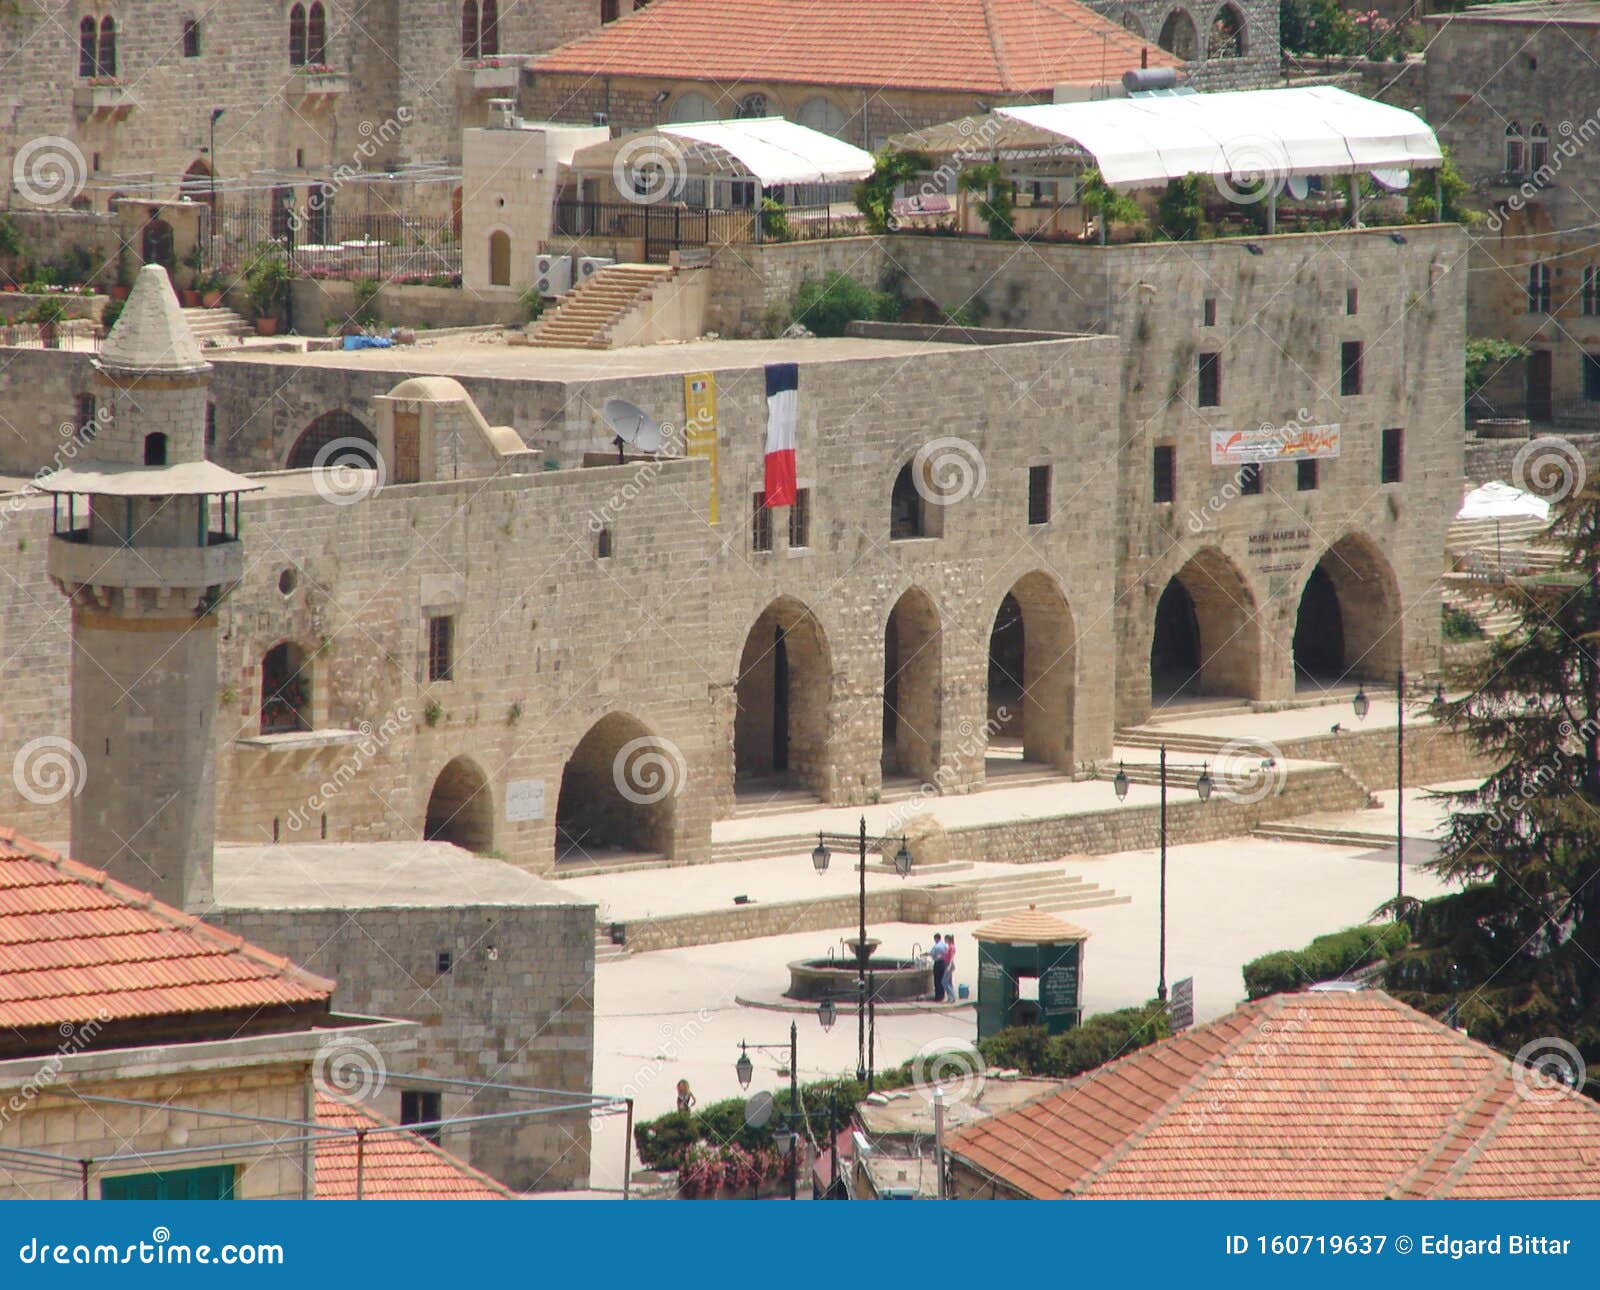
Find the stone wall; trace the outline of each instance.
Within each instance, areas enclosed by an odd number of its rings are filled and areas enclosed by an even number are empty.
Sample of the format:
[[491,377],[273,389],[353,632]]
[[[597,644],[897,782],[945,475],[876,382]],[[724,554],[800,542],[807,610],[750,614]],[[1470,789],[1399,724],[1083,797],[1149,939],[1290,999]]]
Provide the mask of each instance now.
[[[1465,473],[1468,484],[1473,487],[1495,480],[1511,482],[1525,488],[1531,481],[1526,456],[1521,470],[1517,464],[1518,454],[1526,451],[1530,439],[1513,440],[1468,439],[1465,449]],[[1544,427],[1530,428],[1534,438],[1551,433],[1557,433],[1580,452],[1590,475],[1600,472],[1600,433],[1552,431]]]
[[[487,299],[470,291],[441,287],[384,283],[374,298],[371,310],[374,325],[428,329],[480,326],[517,326],[527,321],[527,309],[518,299]],[[359,303],[354,282],[296,279],[291,284],[291,307],[295,328],[300,334],[316,336],[355,318]]]
[[[1180,47],[1167,34],[1186,19],[1193,25],[1193,56],[1186,69],[1187,84],[1205,92],[1269,88],[1279,79],[1279,8],[1269,0],[1231,0],[1227,3],[1189,5],[1171,0],[1086,0],[1088,7],[1163,48],[1179,53]],[[1238,55],[1224,56],[1213,25],[1230,8],[1237,17],[1242,32],[1241,49]]]
[[[446,908],[233,909],[208,912],[207,920],[337,982],[335,1009],[347,1013],[419,1021],[413,1064],[416,1074],[568,1091],[585,1098],[592,1087],[594,906],[465,905]],[[516,1189],[555,1190],[587,1186],[589,1167],[589,1118],[584,1112],[474,1125],[447,1132],[440,1145]],[[445,1092],[444,1115],[486,1115],[540,1105],[539,1100],[494,1090]],[[403,1080],[395,1077],[373,1104],[396,1121]],[[440,952],[453,957],[450,972],[438,973]]]

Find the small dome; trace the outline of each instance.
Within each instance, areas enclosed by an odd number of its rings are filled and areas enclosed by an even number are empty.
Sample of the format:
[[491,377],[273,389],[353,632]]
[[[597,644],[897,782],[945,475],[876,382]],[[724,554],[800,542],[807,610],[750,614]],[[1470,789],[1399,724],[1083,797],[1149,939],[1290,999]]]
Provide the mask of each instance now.
[[470,401],[470,396],[460,382],[452,378],[439,376],[426,376],[406,379],[388,391],[386,397],[399,400],[439,403]]

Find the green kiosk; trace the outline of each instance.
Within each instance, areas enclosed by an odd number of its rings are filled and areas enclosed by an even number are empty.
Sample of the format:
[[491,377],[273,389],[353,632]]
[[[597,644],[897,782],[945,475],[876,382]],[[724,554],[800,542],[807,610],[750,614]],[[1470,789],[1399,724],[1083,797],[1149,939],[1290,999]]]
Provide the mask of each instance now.
[[1051,1035],[1079,1026],[1081,1019],[1082,950],[1089,932],[1030,906],[1027,910],[1013,913],[975,929],[974,937],[978,944],[977,1033],[979,1040],[1009,1026],[1043,1025]]

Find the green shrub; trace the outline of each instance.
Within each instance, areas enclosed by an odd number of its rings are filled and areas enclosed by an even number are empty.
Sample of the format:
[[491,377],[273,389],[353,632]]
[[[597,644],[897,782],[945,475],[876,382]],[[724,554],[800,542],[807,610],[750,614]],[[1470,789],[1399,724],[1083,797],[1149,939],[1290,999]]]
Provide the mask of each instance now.
[[1155,218],[1155,232],[1159,238],[1176,241],[1194,241],[1202,235],[1205,219],[1198,177],[1192,175],[1170,180],[1158,201]]
[[1080,1027],[1051,1037],[1042,1026],[1008,1028],[982,1040],[978,1046],[986,1061],[993,1067],[1018,1069],[1026,1074],[1054,1078],[1071,1078],[1172,1034],[1165,1006],[1154,999],[1141,1006],[1090,1016]]
[[379,316],[377,302],[382,285],[376,280],[371,278],[361,278],[354,282],[354,292],[356,305],[354,313],[355,320],[365,325],[378,321]]
[[536,287],[528,289],[521,297],[521,303],[525,311],[529,323],[537,321],[545,310],[546,302]]
[[1445,604],[1442,610],[1442,633],[1444,640],[1452,642],[1462,642],[1481,639],[1485,636],[1483,629],[1469,612],[1455,605]]
[[855,188],[854,201],[863,218],[869,232],[879,234],[889,231],[893,218],[893,202],[898,188],[920,173],[934,169],[933,160],[926,154],[915,151],[897,153],[883,153],[876,156],[874,173]]
[[107,335],[114,326],[125,306],[125,300],[108,300],[101,310],[101,325]]
[[1276,993],[1291,992],[1316,982],[1336,979],[1351,971],[1389,957],[1409,942],[1410,928],[1405,922],[1358,926],[1318,937],[1302,949],[1279,951],[1262,956],[1244,965],[1243,975],[1248,997],[1252,1000]]
[[258,318],[274,315],[288,293],[292,270],[281,249],[272,243],[262,243],[246,269],[245,278],[248,299]]
[[902,303],[890,292],[876,291],[847,274],[834,272],[819,280],[806,278],[796,290],[789,309],[793,319],[818,336],[842,336],[849,322],[859,320],[892,321],[901,316]]

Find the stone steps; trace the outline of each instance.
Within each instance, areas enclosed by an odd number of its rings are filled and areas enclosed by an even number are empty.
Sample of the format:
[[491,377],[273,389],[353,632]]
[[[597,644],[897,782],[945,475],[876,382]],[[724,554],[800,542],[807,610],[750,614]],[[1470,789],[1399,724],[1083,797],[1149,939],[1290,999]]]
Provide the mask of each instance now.
[[1100,907],[1131,902],[1131,898],[1061,871],[993,877],[951,885],[976,890],[979,917],[985,921],[1032,907],[1044,912],[1057,913],[1068,910]]
[[196,307],[181,309],[182,314],[196,340],[202,343],[208,339],[220,339],[252,336],[256,333],[253,324],[232,310],[221,306],[213,308]]
[[1234,741],[1225,736],[1202,735],[1197,733],[1161,732],[1141,727],[1121,730],[1116,733],[1113,740],[1114,745],[1133,748],[1158,749],[1164,744],[1169,753],[1182,752],[1195,754],[1212,755]]
[[537,347],[606,349],[610,347],[610,330],[631,310],[648,298],[654,288],[672,277],[676,270],[663,266],[616,265],[601,269],[563,297],[534,324],[528,335],[527,344]]
[[624,945],[617,945],[612,940],[608,928],[597,928],[595,940],[595,960],[596,964],[624,959],[631,957],[631,951]]
[[[1269,839],[1346,847],[1361,847],[1366,848],[1392,846],[1394,842],[1393,829],[1385,833],[1380,830],[1366,831],[1287,823],[1260,825],[1253,832],[1253,836]],[[1421,842],[1428,839],[1414,839]]]

